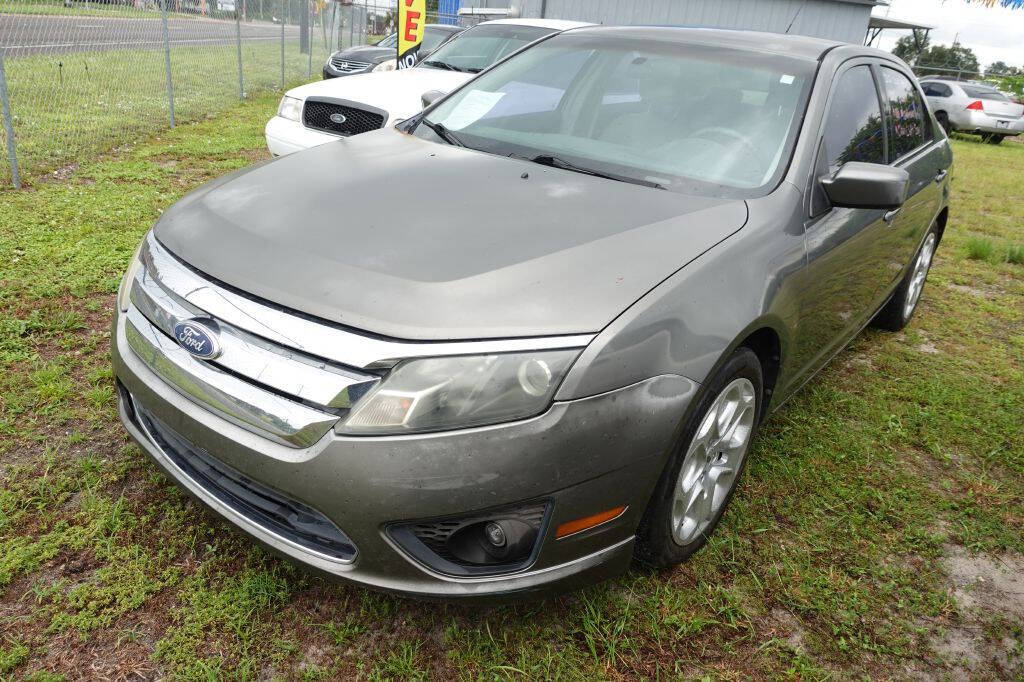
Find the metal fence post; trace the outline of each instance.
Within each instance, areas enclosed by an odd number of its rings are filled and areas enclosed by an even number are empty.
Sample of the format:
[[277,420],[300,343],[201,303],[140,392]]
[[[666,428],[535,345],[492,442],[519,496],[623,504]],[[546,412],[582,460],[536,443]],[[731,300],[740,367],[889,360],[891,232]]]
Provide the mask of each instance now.
[[[237,54],[238,72],[239,94],[240,99],[244,99],[245,96],[244,91],[243,70],[241,44],[240,21],[240,14],[239,9],[236,4],[235,12],[236,16],[236,40]],[[236,0],[237,4],[241,0]]]
[[313,14],[314,10],[314,5],[312,0],[307,0],[307,4],[309,12],[308,23],[308,39],[307,62],[307,79],[311,77],[311,63],[313,47],[313,22],[314,18]]
[[280,41],[281,55],[281,88],[284,89],[285,85],[285,21],[283,15],[281,18],[281,37]]
[[172,78],[170,54],[168,21],[167,6],[167,0],[161,0],[162,16],[162,25],[163,41],[165,56],[165,65],[169,120],[170,128],[175,128],[175,111]]
[[3,49],[0,47],[0,106],[6,138],[6,146],[12,180],[14,187],[20,189],[21,185],[16,154],[13,125],[4,66]]

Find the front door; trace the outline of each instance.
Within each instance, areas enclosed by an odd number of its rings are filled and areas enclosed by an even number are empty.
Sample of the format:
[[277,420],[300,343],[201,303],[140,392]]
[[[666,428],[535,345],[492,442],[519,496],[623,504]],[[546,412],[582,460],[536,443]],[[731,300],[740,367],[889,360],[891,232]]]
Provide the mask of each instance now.
[[884,164],[886,160],[884,122],[879,96],[871,66],[867,60],[855,60],[835,77],[819,145],[808,219],[805,225],[805,241],[808,261],[806,283],[801,295],[801,312],[796,347],[796,365],[802,375],[815,371],[830,358],[838,348],[861,329],[874,309],[876,297],[886,277],[888,259],[883,246],[886,232],[890,229],[884,210],[840,208],[830,205],[816,179],[835,172],[844,163],[852,161]]

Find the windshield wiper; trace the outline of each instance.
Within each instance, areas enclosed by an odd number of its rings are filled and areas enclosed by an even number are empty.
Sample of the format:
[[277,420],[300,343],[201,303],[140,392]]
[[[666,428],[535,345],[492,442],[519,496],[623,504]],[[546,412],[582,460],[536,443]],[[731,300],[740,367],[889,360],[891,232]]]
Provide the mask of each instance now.
[[426,60],[421,63],[426,66],[447,70],[459,72],[463,72],[464,70],[460,68],[442,61],[436,60]]
[[449,130],[443,124],[430,121],[423,117],[419,122],[426,126],[444,141],[451,145],[459,147],[467,146],[460,140]]
[[541,154],[528,159],[532,162],[561,169],[602,178],[649,187],[657,189],[666,189],[663,185],[653,181],[622,175],[604,172],[589,168],[579,166],[553,155]]

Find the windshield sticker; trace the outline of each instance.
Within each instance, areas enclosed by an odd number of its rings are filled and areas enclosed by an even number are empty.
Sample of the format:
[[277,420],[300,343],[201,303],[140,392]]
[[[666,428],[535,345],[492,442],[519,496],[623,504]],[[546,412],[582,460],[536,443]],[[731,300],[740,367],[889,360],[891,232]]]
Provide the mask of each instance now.
[[475,122],[491,111],[498,102],[506,94],[502,92],[493,92],[478,90],[471,90],[448,116],[441,123],[449,130],[458,131]]
[[787,85],[793,84],[795,79],[793,75],[782,75],[780,79],[780,83]]

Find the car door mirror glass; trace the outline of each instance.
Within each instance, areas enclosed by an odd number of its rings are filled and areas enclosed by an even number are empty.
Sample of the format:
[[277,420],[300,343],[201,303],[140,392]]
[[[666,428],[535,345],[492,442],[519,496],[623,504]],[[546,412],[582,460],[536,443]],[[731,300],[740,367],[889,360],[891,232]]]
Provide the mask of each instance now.
[[900,207],[905,202],[908,192],[910,178],[906,170],[881,164],[857,162],[846,162],[834,174],[822,178],[820,183],[833,206],[853,208],[892,209]]

